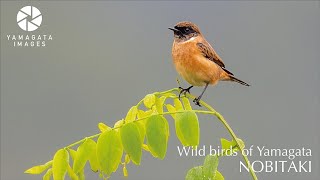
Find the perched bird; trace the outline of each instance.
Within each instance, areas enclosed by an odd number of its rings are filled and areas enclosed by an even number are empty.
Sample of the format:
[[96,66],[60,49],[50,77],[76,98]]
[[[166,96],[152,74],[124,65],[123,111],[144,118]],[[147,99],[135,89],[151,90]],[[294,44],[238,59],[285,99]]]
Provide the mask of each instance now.
[[174,40],[172,50],[172,56],[175,67],[177,71],[191,86],[185,89],[179,87],[181,90],[179,96],[183,93],[190,93],[190,89],[194,86],[205,86],[203,91],[198,97],[194,99],[195,104],[200,106],[199,102],[202,96],[207,88],[209,84],[216,85],[220,81],[234,81],[246,86],[250,85],[242,81],[237,78],[229,71],[225,67],[225,65],[222,60],[209,43],[205,39],[200,30],[196,25],[190,22],[179,22],[172,28],[168,28],[174,32]]

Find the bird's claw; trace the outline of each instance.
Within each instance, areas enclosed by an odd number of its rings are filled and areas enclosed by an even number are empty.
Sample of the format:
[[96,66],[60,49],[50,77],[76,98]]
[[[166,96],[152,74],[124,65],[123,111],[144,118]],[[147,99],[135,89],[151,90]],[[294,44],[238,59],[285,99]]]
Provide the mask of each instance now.
[[194,86],[191,86],[185,89],[181,87],[179,87],[180,91],[179,96],[178,95],[179,99],[181,98],[181,94],[184,94],[186,97],[186,93],[189,93],[190,95],[190,89]]
[[199,97],[196,98],[192,101],[196,104],[194,105],[199,105],[197,106],[201,107],[200,102],[201,98]]

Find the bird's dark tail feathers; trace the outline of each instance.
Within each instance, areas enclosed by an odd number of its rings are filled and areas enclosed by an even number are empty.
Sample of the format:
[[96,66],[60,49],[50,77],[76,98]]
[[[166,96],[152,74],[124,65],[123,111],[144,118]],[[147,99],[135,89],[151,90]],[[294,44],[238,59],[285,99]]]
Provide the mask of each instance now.
[[236,78],[237,77],[231,76],[229,76],[231,81],[237,82],[241,84],[247,86],[251,86],[245,82],[241,80]]

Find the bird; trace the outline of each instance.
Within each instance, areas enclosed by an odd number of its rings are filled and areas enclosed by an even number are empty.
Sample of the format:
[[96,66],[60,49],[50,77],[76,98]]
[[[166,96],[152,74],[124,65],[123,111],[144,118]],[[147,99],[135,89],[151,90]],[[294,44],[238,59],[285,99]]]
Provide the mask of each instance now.
[[173,27],[168,28],[173,31],[174,37],[172,48],[172,57],[174,65],[179,75],[183,77],[191,86],[186,88],[179,87],[180,91],[179,96],[183,93],[190,93],[190,89],[195,86],[205,86],[201,94],[192,101],[197,105],[200,106],[200,101],[209,84],[215,86],[219,81],[231,81],[239,83],[245,86],[250,86],[249,84],[235,77],[231,71],[227,70],[224,63],[221,58],[207,41],[201,32],[197,25],[191,22],[183,21],[184,22],[179,22]]

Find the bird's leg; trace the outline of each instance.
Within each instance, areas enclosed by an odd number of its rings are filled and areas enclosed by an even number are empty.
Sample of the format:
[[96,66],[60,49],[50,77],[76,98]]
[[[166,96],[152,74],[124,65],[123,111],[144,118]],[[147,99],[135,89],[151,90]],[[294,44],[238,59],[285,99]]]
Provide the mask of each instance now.
[[204,89],[200,95],[201,96],[199,96],[192,101],[197,105],[201,107],[200,103],[199,103],[201,99],[202,96],[206,90],[209,84],[208,82],[207,84],[206,84]]
[[179,95],[179,99],[180,99],[182,92],[185,96],[187,92],[188,93],[190,94],[190,89],[194,86],[191,86],[185,89],[181,87],[179,87],[180,91]]

